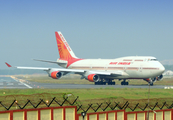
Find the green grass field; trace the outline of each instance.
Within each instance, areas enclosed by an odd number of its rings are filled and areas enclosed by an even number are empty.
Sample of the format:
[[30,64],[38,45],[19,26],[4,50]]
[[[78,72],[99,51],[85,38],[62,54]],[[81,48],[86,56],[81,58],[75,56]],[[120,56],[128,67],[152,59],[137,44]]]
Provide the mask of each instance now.
[[[127,101],[128,101],[134,105],[134,106],[138,103],[142,104],[144,107],[148,100],[148,88],[118,88],[108,87],[106,88],[100,88],[94,89],[96,88],[86,89],[45,89],[41,88],[35,89],[0,89],[0,97],[1,101],[7,102],[6,99],[11,100],[11,101],[15,99],[22,99],[23,102],[27,100],[28,98],[28,97],[24,95],[33,95],[29,97],[29,98],[34,100],[39,99],[40,96],[37,94],[42,94],[41,97],[47,95],[47,93],[50,94],[56,94],[60,95],[58,99],[62,98],[63,93],[64,94],[69,94],[69,93],[73,94],[73,99],[79,96],[79,100],[81,104],[83,104],[87,109],[88,104],[93,104],[102,103],[113,101],[121,102],[123,104]],[[21,75],[17,75],[16,78],[35,82],[49,83],[64,84],[93,84],[93,83],[86,80],[80,80],[79,76],[74,76],[70,78],[69,77],[65,77],[59,80],[52,79],[48,77],[45,75],[24,75],[26,76]],[[149,95],[150,99],[150,103],[154,105],[157,101],[158,102],[162,104],[165,101],[170,103],[171,104],[172,103],[173,93],[173,89],[154,89],[152,88]],[[169,86],[173,85],[173,79],[164,79],[164,80],[156,82],[155,84],[159,84],[167,86],[168,84]],[[131,80],[130,79],[129,84],[134,85],[144,84],[147,85],[146,81],[140,80]],[[46,97],[42,99],[48,99],[52,100],[53,96]],[[116,80],[116,84],[120,84],[121,81]]]
[[[62,93],[71,93],[76,96],[79,96],[79,99],[82,100],[100,99],[103,98],[118,98],[122,97],[126,99],[147,99],[148,97],[148,89],[129,88],[102,88],[96,89],[93,88],[89,89],[0,89],[0,94],[1,96],[10,95],[29,95],[39,93],[49,93],[53,94]],[[150,89],[150,98],[172,98],[173,96],[173,89]]]

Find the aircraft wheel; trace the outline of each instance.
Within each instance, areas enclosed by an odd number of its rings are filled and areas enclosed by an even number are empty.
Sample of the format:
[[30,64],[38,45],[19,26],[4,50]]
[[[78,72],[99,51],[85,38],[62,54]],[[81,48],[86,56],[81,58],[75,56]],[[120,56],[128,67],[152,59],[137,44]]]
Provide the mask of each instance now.
[[106,85],[106,82],[95,82],[95,85]]
[[153,83],[150,83],[150,86],[153,86]]
[[98,82],[95,82],[95,85],[98,85]]
[[102,85],[106,85],[106,81],[105,83],[104,81]]
[[115,85],[115,82],[108,82],[108,85]]
[[115,85],[117,83],[113,82],[112,81],[112,85]]
[[125,82],[125,85],[129,85],[129,83],[127,82]]
[[122,84],[120,85],[124,85],[124,81],[120,83]]

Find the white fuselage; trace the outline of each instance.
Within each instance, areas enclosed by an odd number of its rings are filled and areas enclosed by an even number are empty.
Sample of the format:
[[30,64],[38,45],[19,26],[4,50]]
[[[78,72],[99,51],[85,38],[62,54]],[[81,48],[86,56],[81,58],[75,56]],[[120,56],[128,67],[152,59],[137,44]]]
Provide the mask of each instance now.
[[73,63],[69,66],[67,67],[70,69],[80,69],[92,71],[112,71],[110,72],[117,71],[122,71],[127,74],[123,76],[112,76],[114,75],[109,76],[105,76],[105,77],[115,79],[144,79],[157,77],[163,73],[165,69],[162,64],[158,61],[157,61],[155,57],[145,56],[133,56],[129,57],[125,57],[114,59],[83,59]]

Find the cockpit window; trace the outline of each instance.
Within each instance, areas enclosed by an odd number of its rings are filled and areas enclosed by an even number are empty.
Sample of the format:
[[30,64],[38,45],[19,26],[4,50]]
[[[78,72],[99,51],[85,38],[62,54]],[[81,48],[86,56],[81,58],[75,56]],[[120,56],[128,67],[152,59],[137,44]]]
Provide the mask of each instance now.
[[148,59],[148,61],[157,61],[157,59]]

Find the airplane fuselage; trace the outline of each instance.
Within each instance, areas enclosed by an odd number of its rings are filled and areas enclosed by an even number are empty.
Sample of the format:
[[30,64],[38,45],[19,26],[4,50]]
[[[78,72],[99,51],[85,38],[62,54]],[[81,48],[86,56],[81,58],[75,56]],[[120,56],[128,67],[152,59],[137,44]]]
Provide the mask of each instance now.
[[[162,74],[165,69],[161,63],[154,57],[146,56],[132,56],[130,57],[125,57],[114,59],[82,59],[78,61],[75,62],[69,66],[67,67],[70,69],[80,69],[93,71],[97,70],[98,71],[106,71],[110,72],[110,70],[113,74],[113,71],[120,71],[124,73],[124,75],[122,76],[110,75],[112,76],[104,76],[104,78],[121,79],[142,79],[153,78],[158,76]],[[63,67],[65,67],[64,65]]]

